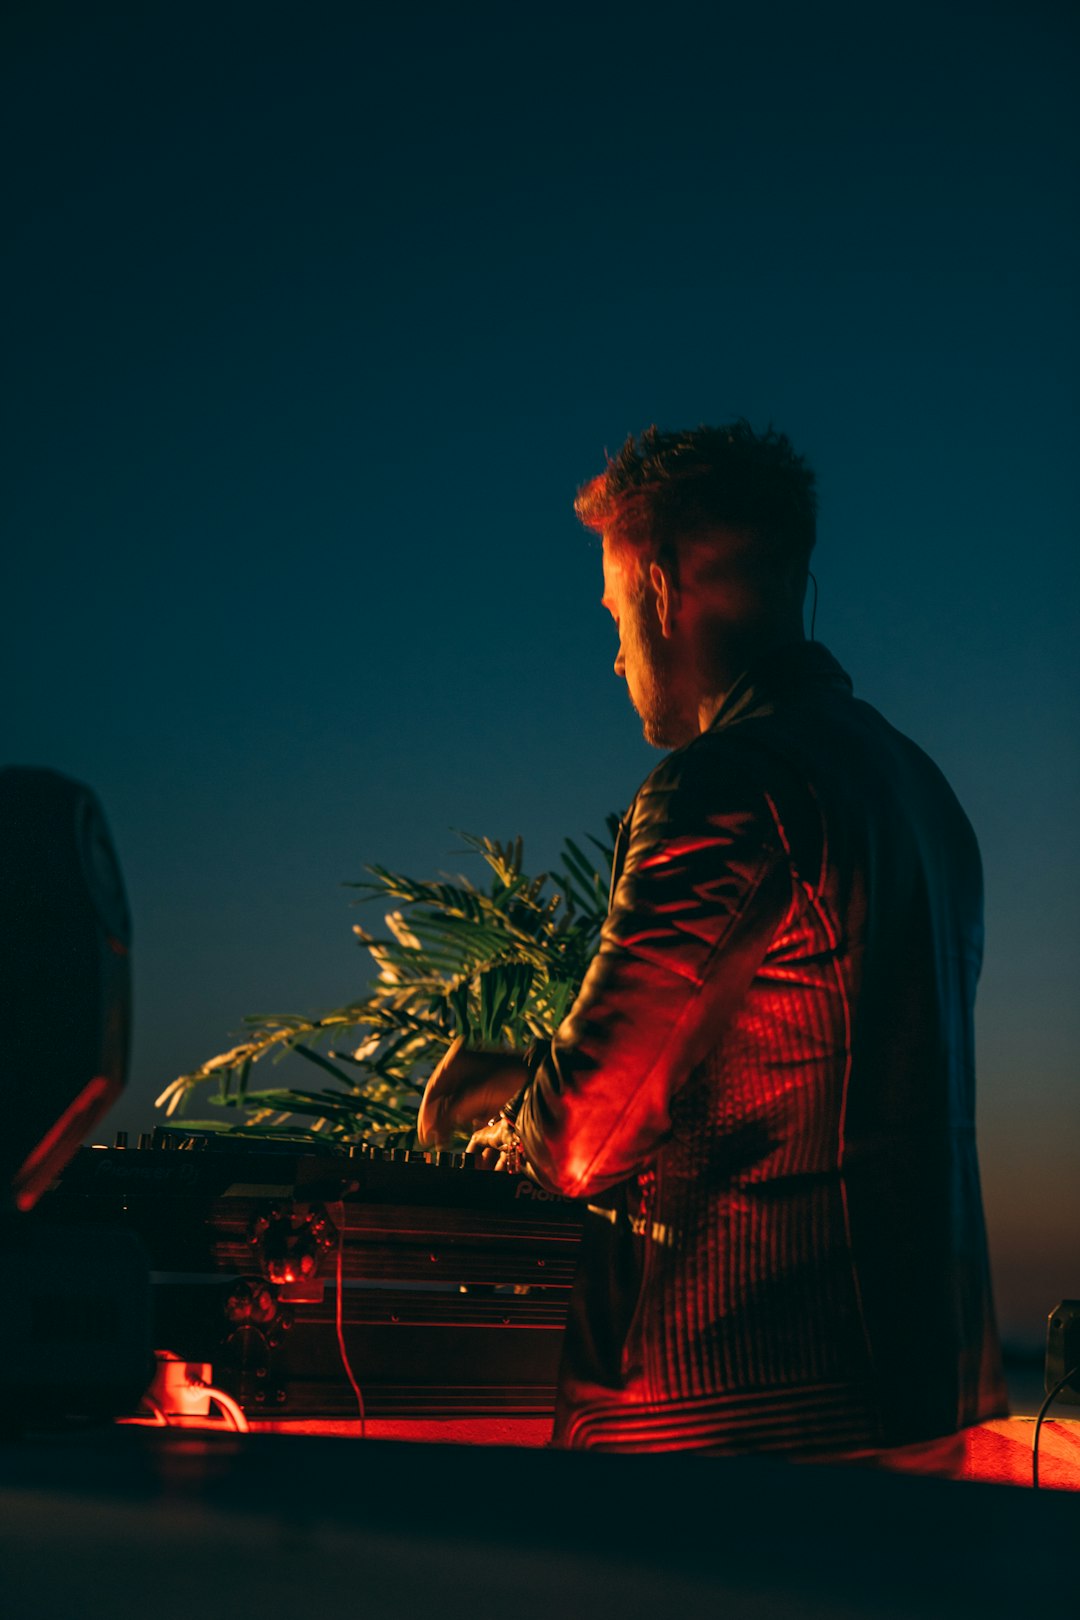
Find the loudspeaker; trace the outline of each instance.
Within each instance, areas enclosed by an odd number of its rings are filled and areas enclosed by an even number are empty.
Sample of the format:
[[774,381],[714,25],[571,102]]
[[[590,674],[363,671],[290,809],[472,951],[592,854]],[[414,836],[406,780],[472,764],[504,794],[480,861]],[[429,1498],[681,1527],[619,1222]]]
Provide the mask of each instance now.
[[100,805],[89,788],[54,771],[10,766],[0,770],[0,1084],[4,1127],[0,1135],[0,1193],[9,1209],[29,1210],[122,1090],[126,1079],[131,1017],[130,917],[119,866]]

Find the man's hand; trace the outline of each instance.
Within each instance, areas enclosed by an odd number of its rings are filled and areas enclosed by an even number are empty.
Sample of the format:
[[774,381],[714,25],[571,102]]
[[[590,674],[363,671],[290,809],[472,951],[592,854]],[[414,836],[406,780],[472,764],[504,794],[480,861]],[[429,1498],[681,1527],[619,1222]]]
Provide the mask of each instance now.
[[423,1148],[437,1146],[463,1131],[471,1131],[490,1120],[530,1079],[529,1070],[514,1054],[468,1050],[460,1037],[451,1046],[428,1080],[416,1123],[418,1143]]
[[506,1170],[516,1172],[520,1169],[520,1142],[512,1123],[504,1117],[498,1116],[475,1132],[468,1144],[466,1151],[476,1155],[481,1167],[498,1171]]

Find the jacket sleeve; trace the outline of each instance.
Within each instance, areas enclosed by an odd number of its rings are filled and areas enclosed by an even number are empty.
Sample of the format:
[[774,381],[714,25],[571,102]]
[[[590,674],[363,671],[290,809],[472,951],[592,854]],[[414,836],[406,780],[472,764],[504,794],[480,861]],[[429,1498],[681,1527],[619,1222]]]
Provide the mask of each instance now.
[[592,1196],[641,1170],[670,1132],[669,1100],[703,1059],[744,997],[774,935],[793,905],[792,875],[780,826],[760,778],[734,751],[693,744],[666,760],[645,783],[629,813],[625,859],[617,875],[601,941],[573,1007],[539,1060],[517,1111],[516,1125],[530,1169],[542,1185],[569,1196]]

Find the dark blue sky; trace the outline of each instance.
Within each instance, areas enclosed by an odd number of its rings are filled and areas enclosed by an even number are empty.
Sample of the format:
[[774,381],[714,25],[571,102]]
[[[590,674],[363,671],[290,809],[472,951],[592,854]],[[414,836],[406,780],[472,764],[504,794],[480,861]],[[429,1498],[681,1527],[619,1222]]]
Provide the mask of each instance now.
[[571,496],[631,430],[746,417],[785,429],[820,473],[819,635],[852,672],[858,690],[937,757],[975,821],[986,859],[988,944],[980,1011],[982,1156],[1005,1328],[1036,1338],[1042,1311],[1077,1289],[1078,761],[1076,21],[1065,3],[769,6],[399,7],[373,22],[355,5],[53,6],[6,7],[2,104],[7,162],[4,521],[8,550],[4,756],[69,771],[99,791],[116,838],[136,917],[137,1013],[132,1084],[112,1123],[147,1128],[154,1094],[178,1072],[230,1044],[243,1013],[335,1005],[364,982],[343,882],[373,860],[423,874],[462,867],[452,827],[524,838],[536,865],[625,805],[653,760],[616,678],[595,542],[576,527]]

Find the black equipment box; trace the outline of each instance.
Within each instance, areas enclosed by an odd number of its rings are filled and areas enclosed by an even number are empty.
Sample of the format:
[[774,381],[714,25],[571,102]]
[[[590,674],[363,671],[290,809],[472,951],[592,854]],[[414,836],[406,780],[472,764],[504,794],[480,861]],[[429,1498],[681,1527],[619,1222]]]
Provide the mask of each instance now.
[[82,1148],[32,1218],[51,1226],[91,1222],[136,1233],[150,1254],[155,1344],[187,1359],[212,1363],[214,1380],[252,1416],[305,1417],[356,1416],[359,1405],[346,1370],[346,1357],[369,1415],[545,1414],[550,1412],[583,1215],[582,1205],[550,1194],[526,1177],[479,1169],[470,1155],[347,1150],[156,1130],[147,1147]]

